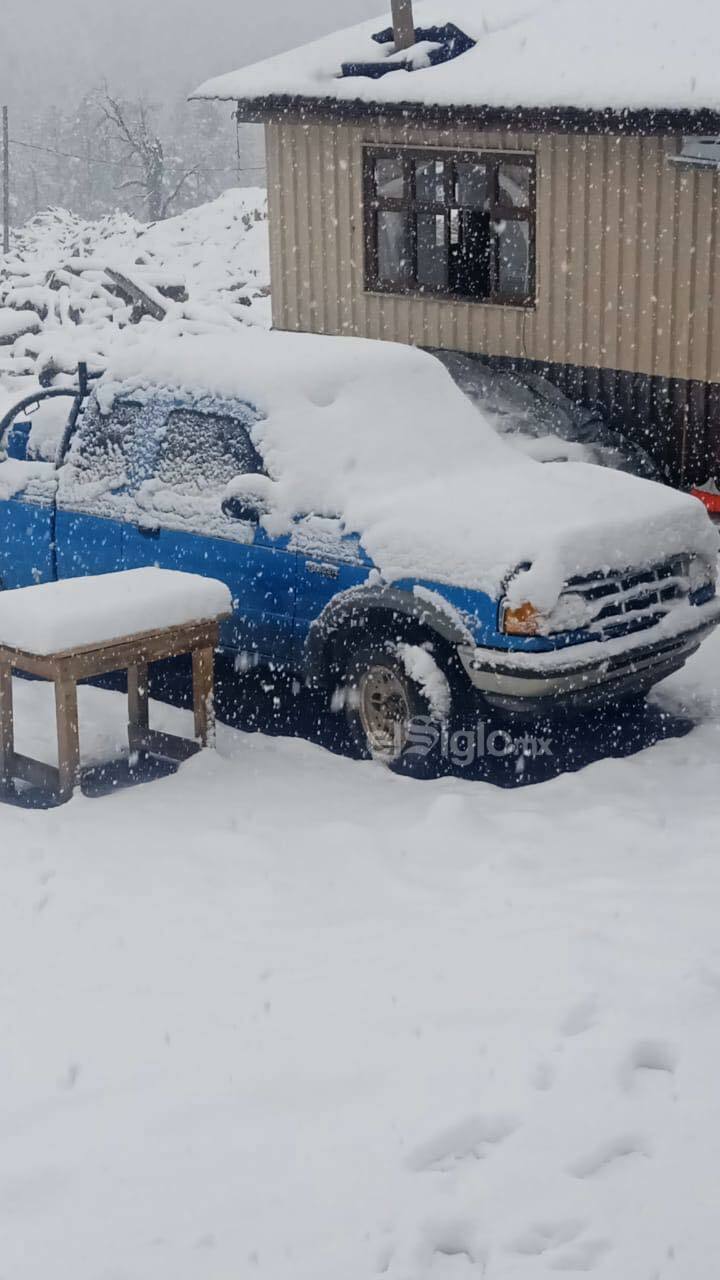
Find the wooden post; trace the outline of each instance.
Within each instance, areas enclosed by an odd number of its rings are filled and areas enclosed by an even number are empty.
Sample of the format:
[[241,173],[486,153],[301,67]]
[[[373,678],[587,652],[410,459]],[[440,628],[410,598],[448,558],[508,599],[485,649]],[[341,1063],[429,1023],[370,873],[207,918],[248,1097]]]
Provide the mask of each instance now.
[[5,105],[2,112],[3,116],[3,251],[5,255],[9,255],[10,245],[10,174],[9,151],[9,130],[8,109]]
[[394,36],[395,49],[399,50],[409,48],[415,44],[415,36],[412,0],[392,0],[392,21]]
[[14,774],[13,764],[14,750],[14,737],[12,671],[10,666],[3,662],[0,666],[0,784],[4,787],[11,785]]
[[58,748],[58,767],[59,777],[58,798],[63,801],[71,798],[75,788],[79,783],[80,766],[77,688],[76,681],[58,671],[55,681],[55,690]]
[[214,650],[210,648],[192,650],[193,680],[193,696],[195,731],[195,738],[203,746],[214,745],[215,733],[215,722],[213,697],[214,683]]
[[148,683],[149,677],[147,664],[139,664],[128,667],[128,696],[129,722],[131,727],[137,726],[145,731],[149,726],[149,692]]

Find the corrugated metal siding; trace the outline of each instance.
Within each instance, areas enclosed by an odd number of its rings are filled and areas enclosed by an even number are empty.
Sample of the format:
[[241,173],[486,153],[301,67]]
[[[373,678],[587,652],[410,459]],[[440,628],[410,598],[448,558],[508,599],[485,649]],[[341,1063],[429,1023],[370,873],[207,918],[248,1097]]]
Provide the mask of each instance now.
[[[676,139],[461,131],[324,124],[303,125],[283,122],[267,125],[274,324],[279,328],[362,335],[499,356],[704,381],[720,381],[720,323],[712,306],[720,280],[719,190],[715,171],[682,169],[667,160],[677,149]],[[537,307],[526,310],[474,303],[372,294],[364,290],[362,186],[362,146],[374,143],[533,151],[537,158]]]

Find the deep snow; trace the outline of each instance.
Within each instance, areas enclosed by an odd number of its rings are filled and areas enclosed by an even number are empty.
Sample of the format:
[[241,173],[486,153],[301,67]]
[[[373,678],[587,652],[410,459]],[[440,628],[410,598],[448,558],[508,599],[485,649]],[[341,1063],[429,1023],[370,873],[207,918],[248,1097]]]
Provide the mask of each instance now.
[[47,655],[105,643],[131,635],[218,618],[231,613],[232,599],[227,585],[209,577],[153,567],[148,567],[92,577],[70,578],[0,593],[0,644],[35,655]]
[[[692,733],[625,759],[609,759],[536,787],[508,791],[454,777],[419,784],[304,742],[220,728],[218,754],[202,753],[164,781],[45,813],[0,806],[3,893],[0,897],[0,1276],[15,1280],[383,1280],[539,1280],[559,1273],[608,1280],[708,1280],[715,1266],[720,1126],[715,1065],[720,1047],[719,835],[720,639],[718,632],[683,671],[659,688],[653,700],[698,720]],[[118,693],[80,689],[81,741],[86,762],[113,756],[125,742],[126,702]],[[54,753],[52,689],[15,681],[17,749],[50,760]],[[222,246],[200,210],[177,254],[198,265],[199,290],[209,255],[226,274]],[[191,731],[189,714],[153,703],[153,725],[179,733]],[[52,342],[71,334],[72,358],[82,354],[79,327],[61,323]]]
[[[245,326],[235,332],[181,337],[165,321],[151,344],[133,331],[113,351],[96,395],[101,409],[109,412],[116,400],[141,401],[165,388],[198,398],[215,397],[244,402],[258,414],[248,429],[268,468],[266,529],[275,535],[291,531],[293,516],[309,513],[339,519],[348,533],[355,533],[387,581],[418,577],[498,594],[508,576],[524,565],[510,588],[510,598],[551,610],[566,582],[581,573],[658,564],[679,553],[693,552],[713,564],[719,537],[698,500],[634,476],[583,463],[540,463],[526,456],[497,434],[436,358],[416,348],[358,338],[286,333]],[[62,503],[77,510],[73,474],[74,449],[61,491]],[[119,473],[117,502],[127,502]]]
[[[609,1280],[706,1280],[714,1267],[720,1126],[715,1062],[720,1048],[720,943],[717,926],[720,727],[719,636],[657,694],[669,707],[688,706],[700,722],[689,737],[518,792],[450,779],[421,784],[300,742],[220,730],[218,755],[203,753],[165,781],[43,814],[2,807],[3,875],[0,922],[2,1273],[15,1280],[218,1280],[259,1276],[279,1280],[537,1280],[557,1272]],[[86,759],[111,754],[124,737],[125,705],[120,694],[82,688],[80,710]],[[15,682],[19,750],[51,756],[52,693],[46,685]],[[187,730],[186,713],[152,704],[157,726]]]
[[378,3],[378,17],[354,27],[337,31],[314,42],[206,81],[194,92],[194,98],[251,100],[271,95],[363,102],[534,108],[569,107],[624,110],[640,108],[720,109],[716,69],[720,45],[720,24],[716,7],[705,0],[686,0],[681,10],[668,0],[545,0],[414,0],[415,28],[453,23],[477,43],[455,60],[436,66],[417,65],[413,71],[398,70],[377,78],[341,75],[342,63],[379,63],[393,56],[393,44],[378,45],[371,37],[389,27],[390,5]]

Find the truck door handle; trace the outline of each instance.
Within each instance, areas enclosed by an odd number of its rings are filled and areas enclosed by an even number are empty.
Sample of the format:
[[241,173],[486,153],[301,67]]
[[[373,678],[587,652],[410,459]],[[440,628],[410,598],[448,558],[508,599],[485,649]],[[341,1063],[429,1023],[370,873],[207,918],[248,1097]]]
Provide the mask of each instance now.
[[308,572],[331,579],[337,579],[339,575],[339,569],[337,565],[329,562],[324,562],[306,561],[306,567]]
[[140,535],[146,538],[158,538],[160,534],[160,526],[140,525],[137,528]]

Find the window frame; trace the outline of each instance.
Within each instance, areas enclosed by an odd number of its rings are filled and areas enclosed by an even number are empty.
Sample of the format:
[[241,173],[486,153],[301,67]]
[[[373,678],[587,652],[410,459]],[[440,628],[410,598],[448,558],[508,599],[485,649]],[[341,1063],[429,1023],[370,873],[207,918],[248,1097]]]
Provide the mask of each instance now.
[[[536,155],[525,151],[448,149],[444,148],[391,146],[363,147],[364,291],[405,297],[460,301],[480,306],[498,306],[531,309],[536,305],[537,179]],[[492,254],[491,273],[491,291],[487,297],[479,297],[445,287],[417,283],[417,215],[424,214],[445,216],[446,244],[449,255],[450,211],[461,207],[454,200],[455,166],[459,164],[485,165],[489,170],[492,196],[489,213],[493,221],[519,221],[528,225],[528,267],[529,287],[526,294],[502,293],[499,287],[499,254]],[[412,282],[406,286],[381,280],[378,273],[378,214],[383,211],[408,213],[412,272]],[[502,203],[499,187],[499,167],[504,162],[527,168],[529,174],[527,207],[521,208]],[[418,162],[444,161],[443,201],[417,200],[414,165]],[[374,164],[379,160],[400,161],[404,183],[402,197],[379,196],[376,189]]]

